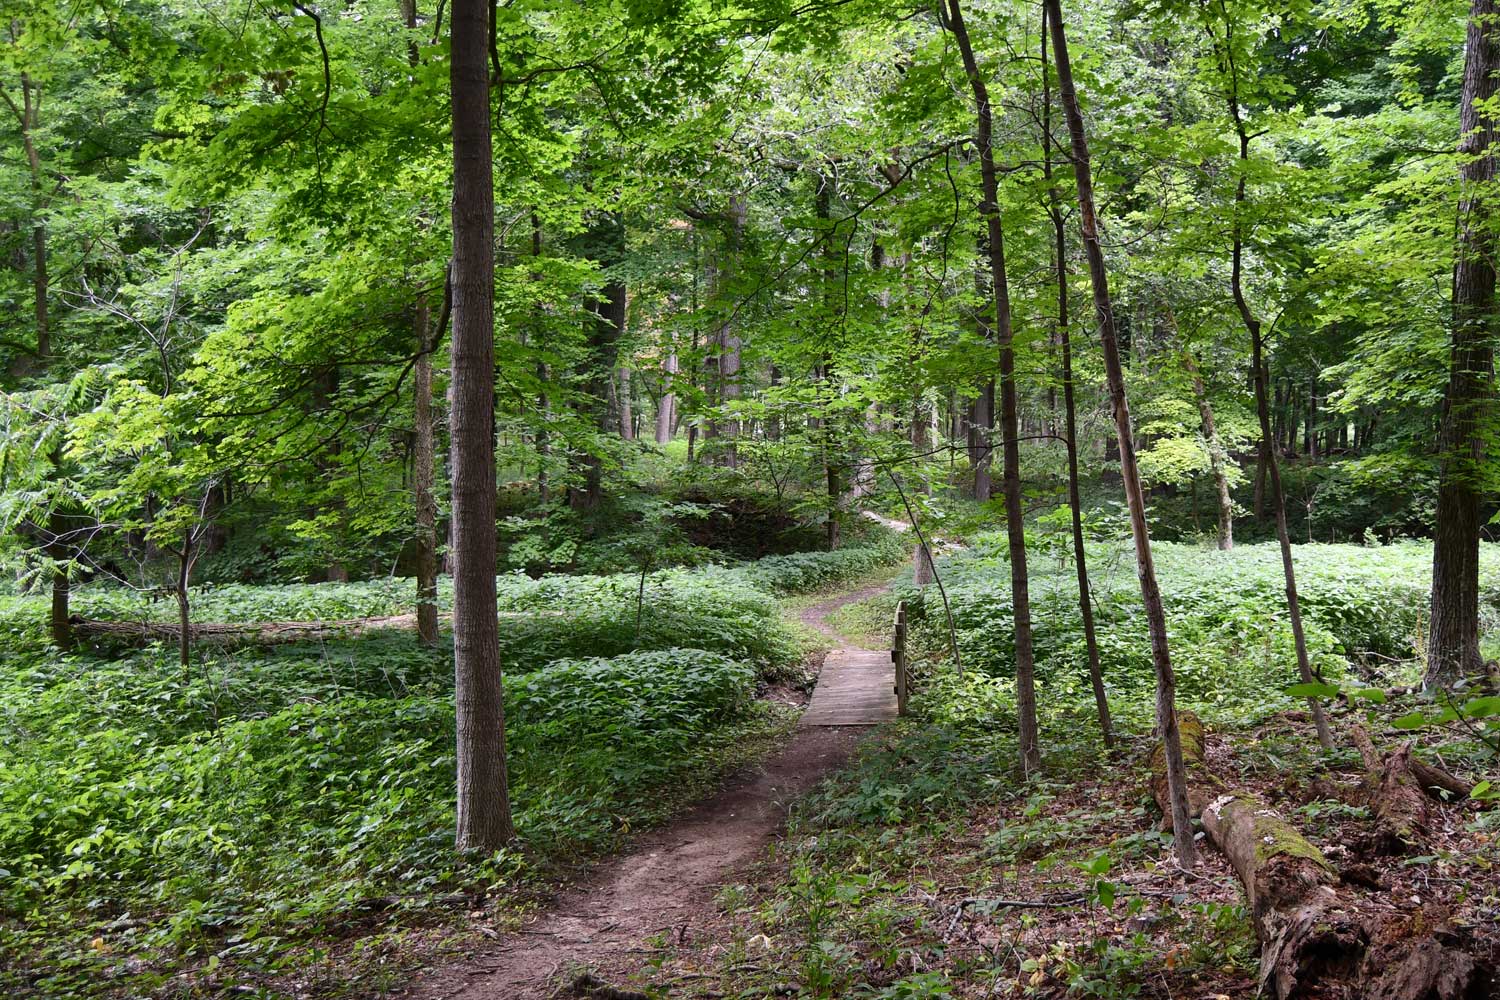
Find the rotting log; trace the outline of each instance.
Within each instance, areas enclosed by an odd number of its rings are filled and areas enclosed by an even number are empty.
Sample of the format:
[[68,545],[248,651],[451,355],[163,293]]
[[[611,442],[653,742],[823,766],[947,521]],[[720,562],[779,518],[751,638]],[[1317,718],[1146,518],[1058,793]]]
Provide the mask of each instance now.
[[[417,614],[320,621],[288,621],[249,623],[190,623],[190,638],[192,642],[225,645],[267,645],[354,637],[382,630],[409,630],[417,628]],[[74,634],[81,639],[103,639],[124,642],[175,642],[180,638],[181,626],[174,622],[84,619],[75,617],[72,621]],[[500,619],[527,619],[565,616],[563,611],[498,612]],[[443,614],[439,620],[451,621],[451,615]]]
[[[1252,793],[1229,786],[1209,770],[1205,762],[1203,726],[1197,718],[1184,712],[1179,722],[1190,811],[1201,820],[1209,841],[1227,857],[1246,893],[1261,952],[1261,991],[1278,1000],[1323,1000],[1480,1000],[1493,995],[1494,976],[1461,948],[1462,932],[1449,926],[1444,913],[1418,906],[1410,913],[1393,912],[1387,900],[1376,901],[1342,882],[1321,851],[1275,810]],[[1159,806],[1168,806],[1162,749],[1159,745],[1152,759],[1152,789]]]
[[1363,727],[1355,726],[1352,730],[1353,740],[1361,756],[1365,769],[1365,789],[1369,806],[1376,820],[1377,830],[1373,847],[1380,854],[1400,854],[1417,845],[1430,824],[1429,803],[1422,784],[1411,769],[1412,749],[1409,743],[1382,759]]

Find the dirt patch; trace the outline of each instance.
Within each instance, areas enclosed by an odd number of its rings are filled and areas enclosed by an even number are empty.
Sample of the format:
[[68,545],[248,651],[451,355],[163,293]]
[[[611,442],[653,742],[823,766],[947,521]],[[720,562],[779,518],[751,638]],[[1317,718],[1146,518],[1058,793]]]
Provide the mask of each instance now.
[[607,981],[621,981],[646,962],[654,935],[678,945],[693,940],[716,919],[715,894],[738,872],[751,866],[782,829],[790,803],[847,760],[864,729],[801,729],[788,746],[757,769],[738,775],[716,794],[669,827],[641,839],[631,853],[605,865],[598,873],[560,895],[548,912],[491,946],[476,949],[462,962],[429,971],[402,995],[432,1000],[539,998],[553,996],[560,977],[586,966]]

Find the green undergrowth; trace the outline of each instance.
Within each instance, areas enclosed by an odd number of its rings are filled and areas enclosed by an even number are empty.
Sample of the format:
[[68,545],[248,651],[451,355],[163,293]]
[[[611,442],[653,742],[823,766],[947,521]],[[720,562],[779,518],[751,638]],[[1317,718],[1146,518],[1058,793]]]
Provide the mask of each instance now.
[[[1275,544],[1243,545],[1228,553],[1191,545],[1157,543],[1153,549],[1167,617],[1180,704],[1213,721],[1251,721],[1292,706],[1284,690],[1299,681],[1291,632],[1287,622],[1280,555]],[[1307,639],[1314,670],[1327,680],[1404,684],[1418,675],[1430,580],[1430,545],[1412,542],[1387,546],[1301,545],[1293,547]],[[1009,571],[1003,534],[977,536],[972,547],[939,563],[953,613],[964,677],[945,681],[955,692],[942,713],[952,718],[1014,718],[1014,656]],[[1123,543],[1094,543],[1088,548],[1100,653],[1113,712],[1124,728],[1145,731],[1151,726],[1154,680],[1147,629],[1130,548]],[[1074,569],[1067,551],[1034,553],[1029,563],[1037,681],[1042,711],[1087,725],[1094,715]],[[897,591],[908,600],[928,673],[952,671],[947,622],[934,587],[917,594],[908,584]],[[1500,626],[1500,546],[1485,545],[1481,565],[1481,605],[1486,633]]]
[[[604,576],[501,577],[499,586],[509,768],[519,842],[494,856],[460,858],[453,853],[454,733],[451,646],[424,651],[407,631],[385,630],[315,643],[196,649],[191,668],[178,666],[174,649],[107,647],[63,653],[45,644],[45,606],[38,598],[8,598],[0,617],[0,956],[0,992],[17,996],[285,994],[274,983],[326,958],[319,941],[393,933],[417,923],[449,919],[436,901],[459,890],[517,902],[581,861],[616,846],[626,832],[661,821],[733,766],[764,751],[790,731],[791,711],[753,698],[760,685],[796,668],[803,649],[774,595],[856,578],[905,551],[873,530],[848,550],[773,561]],[[318,620],[390,615],[410,610],[410,581],[203,589],[194,595],[198,620]],[[98,617],[171,618],[171,605],[93,586],[78,595],[77,611]]]

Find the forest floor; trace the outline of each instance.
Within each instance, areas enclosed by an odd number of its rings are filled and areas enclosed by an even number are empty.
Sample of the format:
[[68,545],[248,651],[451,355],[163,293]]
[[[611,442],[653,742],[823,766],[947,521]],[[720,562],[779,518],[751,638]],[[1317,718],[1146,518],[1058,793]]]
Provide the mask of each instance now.
[[[628,853],[606,862],[574,884],[511,934],[472,946],[458,961],[431,968],[398,995],[431,1000],[518,1000],[553,997],[576,981],[622,982],[633,977],[668,945],[681,948],[711,937],[723,911],[717,898],[724,887],[763,858],[767,847],[783,832],[791,803],[848,760],[869,729],[848,725],[800,727],[787,745],[759,765],[731,776],[719,791],[670,824],[639,838]],[[842,608],[881,595],[890,585],[881,582],[821,599],[792,611],[802,624],[849,651],[858,652],[827,620]],[[784,701],[788,692],[776,689],[769,695]]]

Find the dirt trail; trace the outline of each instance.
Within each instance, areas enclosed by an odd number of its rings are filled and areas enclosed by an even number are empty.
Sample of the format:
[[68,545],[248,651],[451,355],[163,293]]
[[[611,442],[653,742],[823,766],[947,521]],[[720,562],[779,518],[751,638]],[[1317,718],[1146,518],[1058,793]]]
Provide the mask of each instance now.
[[[710,922],[718,890],[757,860],[782,829],[790,803],[845,761],[866,732],[863,727],[800,727],[789,744],[761,764],[731,778],[717,793],[662,830],[642,836],[628,853],[604,863],[593,875],[560,895],[553,906],[517,932],[474,952],[467,961],[430,970],[402,994],[425,1000],[529,1000],[554,996],[563,975],[587,968],[610,983],[621,984],[645,963],[647,939],[659,933],[685,943]],[[823,620],[843,605],[871,597],[885,590],[877,585],[837,596],[801,611],[800,619],[841,644],[847,641]]]

